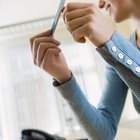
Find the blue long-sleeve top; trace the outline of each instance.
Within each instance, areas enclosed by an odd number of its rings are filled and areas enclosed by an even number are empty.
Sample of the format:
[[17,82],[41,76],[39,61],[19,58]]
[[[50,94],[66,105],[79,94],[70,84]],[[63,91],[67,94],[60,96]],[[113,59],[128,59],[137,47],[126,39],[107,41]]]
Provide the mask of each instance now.
[[54,81],[54,86],[59,90],[62,95],[67,101],[77,117],[78,120],[92,140],[114,140],[116,134],[119,121],[122,113],[126,98],[129,87],[133,94],[133,99],[136,110],[140,113],[140,51],[136,43],[136,38],[135,33],[131,34],[129,41],[123,37],[117,32],[115,32],[110,40],[104,44],[101,48],[97,48],[97,50],[109,65],[106,72],[106,80],[102,96],[100,100],[97,108],[91,105],[84,95],[77,82],[74,76],[67,82],[61,85],[56,81]]

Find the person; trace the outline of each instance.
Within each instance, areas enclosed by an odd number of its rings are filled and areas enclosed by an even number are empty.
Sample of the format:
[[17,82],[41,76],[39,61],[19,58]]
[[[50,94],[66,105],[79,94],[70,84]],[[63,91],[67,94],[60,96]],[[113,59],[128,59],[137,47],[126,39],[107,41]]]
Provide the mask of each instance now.
[[[77,82],[74,76],[68,66],[64,56],[60,48],[59,49],[60,42],[50,37],[50,30],[47,31],[33,37],[30,40],[34,63],[42,69],[49,73],[54,79],[53,85],[58,89],[64,98],[65,98],[76,115],[78,120],[92,140],[112,140],[115,138],[118,126],[125,102],[128,91],[129,88],[132,92],[134,105],[139,114],[140,112],[140,0],[99,0],[99,6],[97,6],[93,3],[68,3],[65,8],[63,12],[63,17],[67,28],[73,37],[76,42],[85,43],[87,38],[91,41],[96,48],[99,53],[108,64],[106,74],[106,80],[102,96],[100,100],[97,108],[96,108],[90,104],[84,95]],[[116,23],[118,23],[130,18],[136,22],[136,29],[130,36],[129,40],[124,38],[107,20],[102,14],[100,8],[104,8],[106,10]]]

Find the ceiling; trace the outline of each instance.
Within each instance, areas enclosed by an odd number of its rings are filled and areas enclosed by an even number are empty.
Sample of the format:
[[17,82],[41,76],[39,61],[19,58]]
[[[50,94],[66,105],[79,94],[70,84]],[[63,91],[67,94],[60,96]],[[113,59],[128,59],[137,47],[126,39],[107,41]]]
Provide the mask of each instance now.
[[[17,23],[22,22],[28,21],[41,18],[48,17],[55,15],[57,8],[59,4],[60,0],[0,0],[0,27]],[[76,1],[83,2],[89,2],[93,1],[95,2],[99,0],[68,0],[65,2],[78,2]]]

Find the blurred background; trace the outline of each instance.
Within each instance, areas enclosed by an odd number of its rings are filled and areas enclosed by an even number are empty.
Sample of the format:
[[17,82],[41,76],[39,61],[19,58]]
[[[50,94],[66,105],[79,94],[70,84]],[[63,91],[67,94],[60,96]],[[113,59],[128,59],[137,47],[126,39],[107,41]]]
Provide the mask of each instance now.
[[[29,43],[29,38],[43,31],[50,29],[60,1],[61,0],[0,0],[0,140],[20,140],[22,130],[29,128],[39,129],[52,134],[56,134],[72,139],[87,137],[83,130],[80,127],[67,103],[60,95],[56,89],[52,85],[52,77],[51,77],[33,64]],[[89,41],[85,44],[80,44],[76,43],[68,32],[61,17],[55,34],[55,38],[60,41],[62,50],[72,71],[89,101],[93,105],[96,107],[102,93],[104,80],[105,62],[96,51],[94,46]],[[133,106],[131,92],[128,96],[117,134],[116,140],[140,140],[140,119]],[[126,38],[135,28],[134,24],[130,21],[125,21],[125,22],[117,25],[113,23],[117,30],[121,32]],[[81,2],[93,2],[97,4],[99,0],[79,0]],[[77,0],[67,0],[67,2],[76,2]],[[105,14],[106,18],[111,19]]]

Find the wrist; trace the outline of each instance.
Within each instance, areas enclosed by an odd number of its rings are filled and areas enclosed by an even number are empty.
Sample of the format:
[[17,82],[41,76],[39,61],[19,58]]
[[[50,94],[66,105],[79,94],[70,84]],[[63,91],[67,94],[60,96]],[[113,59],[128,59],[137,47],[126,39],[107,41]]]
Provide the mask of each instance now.
[[65,83],[69,81],[72,77],[72,74],[70,70],[69,72],[68,72],[64,74],[65,76],[58,78],[54,78],[60,85]]
[[103,45],[107,43],[105,42],[109,42],[107,41],[111,40],[112,37],[115,32],[115,29],[110,29],[107,34],[106,33],[104,37],[101,37],[101,40],[97,43],[96,47],[99,48],[103,46],[105,46]]

